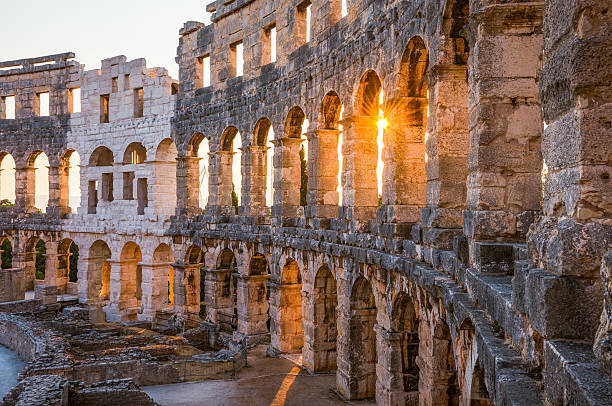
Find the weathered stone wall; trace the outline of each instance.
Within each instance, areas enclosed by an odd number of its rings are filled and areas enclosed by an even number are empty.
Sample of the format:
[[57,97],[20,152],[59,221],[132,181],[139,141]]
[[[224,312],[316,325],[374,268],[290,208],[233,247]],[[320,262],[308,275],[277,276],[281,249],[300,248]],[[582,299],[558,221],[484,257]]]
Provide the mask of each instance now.
[[[49,121],[49,130],[64,133],[61,144],[47,140],[39,147],[50,157],[75,149],[81,155],[81,209],[61,220],[52,213],[68,214],[62,209],[27,215],[27,193],[18,188],[17,213],[0,211],[2,235],[12,239],[15,266],[33,272],[32,248],[39,238],[47,244],[45,285],[66,291],[66,240],[79,245],[78,295],[94,321],[154,320],[161,312],[192,324],[204,320],[251,342],[270,342],[270,353],[299,352],[311,372],[336,371],[338,391],[348,399],[375,398],[379,404],[463,405],[474,404],[610,404],[608,265],[603,255],[610,250],[609,141],[609,10],[598,2],[547,0],[543,2],[439,1],[348,1],[348,16],[340,15],[340,0],[211,2],[212,25],[188,21],[178,35],[179,82],[175,83],[162,68],[147,69],[143,60],[104,59],[101,70],[85,71],[76,64],[0,72],[0,89],[34,91],[16,79],[73,69],[60,88],[82,87],[83,111],[58,122],[35,117],[0,120],[0,149],[26,160],[14,128]],[[237,216],[231,206],[233,139],[241,136],[241,205]],[[199,142],[208,138],[208,206],[199,207]],[[308,149],[307,205],[300,206],[300,144]],[[380,130],[384,142],[382,194],[378,203],[376,138]],[[274,143],[272,208],[265,205],[269,143]],[[241,41],[244,49],[244,75],[236,76],[235,45]],[[277,60],[270,61],[269,28],[277,29]],[[202,57],[211,58],[211,86],[204,87]],[[306,41],[305,8],[310,4],[312,17],[310,41]],[[105,94],[109,103],[108,124],[103,117]],[[389,125],[379,130],[379,109]],[[63,208],[61,194],[49,206]],[[137,89],[143,89],[141,118]]]

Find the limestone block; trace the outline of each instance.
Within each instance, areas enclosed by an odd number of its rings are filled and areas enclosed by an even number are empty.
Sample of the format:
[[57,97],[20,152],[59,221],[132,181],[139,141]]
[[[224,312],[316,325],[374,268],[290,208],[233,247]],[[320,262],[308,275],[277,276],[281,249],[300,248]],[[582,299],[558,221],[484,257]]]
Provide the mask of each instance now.
[[600,319],[600,324],[595,338],[594,347],[594,353],[599,362],[607,373],[612,377],[612,251],[608,251],[604,257],[601,268],[601,274],[604,300],[604,304]]
[[580,279],[565,277],[560,277],[544,270],[535,269],[530,271],[526,279],[525,298],[525,304],[526,312],[533,327],[546,339],[583,339],[592,340],[598,327],[603,300],[600,280]]

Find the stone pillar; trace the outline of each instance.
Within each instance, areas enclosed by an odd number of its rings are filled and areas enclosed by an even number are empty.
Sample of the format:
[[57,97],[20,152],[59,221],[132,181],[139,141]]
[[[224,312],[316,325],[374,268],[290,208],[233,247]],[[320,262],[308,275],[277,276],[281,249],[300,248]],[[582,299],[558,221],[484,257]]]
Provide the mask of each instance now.
[[178,313],[189,314],[199,317],[200,307],[200,269],[203,264],[183,264],[178,263],[173,264],[174,272],[174,311]]
[[177,203],[176,214],[185,216],[200,215],[201,211],[199,204],[199,164],[200,158],[179,156],[177,159],[176,176],[177,180]]
[[481,10],[474,10],[471,15],[473,34],[470,59],[469,100],[470,151],[468,157],[467,199],[464,215],[464,232],[470,242],[470,265],[481,272],[511,272],[514,258],[512,246],[503,243],[524,242],[526,234],[535,214],[540,209],[542,160],[540,151],[542,127],[542,116],[536,80],[542,46],[542,3],[507,3],[491,5]]
[[418,382],[419,378],[417,368],[416,375],[404,374],[404,354],[402,346],[402,341],[406,332],[393,332],[380,327],[378,333],[379,349],[377,359],[377,385],[376,396],[377,404],[382,405],[418,405],[419,401]]
[[[343,162],[342,170],[343,192],[343,217],[352,222],[358,228],[368,227],[368,221],[375,218],[378,205],[378,193],[376,169],[378,158],[378,149],[377,142],[378,130],[377,123],[378,117],[362,116],[350,116],[346,111],[342,123],[344,131],[342,148]],[[364,229],[355,231],[368,231]]]
[[339,203],[338,182],[339,163],[338,156],[338,147],[339,137],[342,131],[329,129],[318,129],[314,132],[308,132],[309,159],[308,172],[309,176],[308,183],[309,183],[307,197],[307,217],[332,218],[337,216]]
[[270,275],[249,275],[251,276],[240,275],[237,282],[238,320],[238,332],[239,332],[250,338],[248,342],[265,341],[269,333],[267,325],[269,304],[266,295],[267,290],[266,286]]
[[[17,240],[14,241],[13,258],[13,268],[24,269],[24,283],[26,291],[30,291],[34,290],[35,267],[31,260],[29,262],[27,259],[28,255],[23,251],[26,247],[20,248]],[[30,253],[30,257],[35,254]]]
[[426,127],[427,97],[402,97],[393,99],[387,102],[384,107],[389,125],[384,131],[383,136],[384,149],[382,159],[384,163],[383,178],[382,208],[378,211],[380,220],[393,223],[397,222],[412,223],[418,222],[420,218],[420,210],[425,204],[426,177],[425,172],[425,146],[424,142]]
[[270,346],[273,351],[283,353],[297,353],[301,352],[304,342],[304,335],[302,321],[302,303],[301,284],[280,284],[274,281],[269,282],[270,290],[270,327],[271,341]]
[[47,215],[55,217],[62,217],[71,212],[69,205],[69,171],[70,167],[67,165],[52,165],[48,167],[49,173],[49,196],[48,205],[46,211]]
[[[427,206],[421,213],[421,221],[425,227],[435,229],[462,229],[463,224],[462,211],[465,207],[467,170],[467,153],[469,149],[468,108],[467,65],[444,65],[440,64],[431,68],[429,100],[431,106],[428,129],[428,136],[426,140]],[[452,237],[449,241],[435,241],[435,248],[452,249]]]
[[31,213],[36,211],[35,204],[35,174],[36,168],[27,166],[25,167],[20,167],[16,168],[15,178],[16,208],[17,212]]
[[0,269],[0,303],[7,302],[16,301],[25,299],[25,282],[23,269],[19,268],[13,268],[11,269]]
[[[232,166],[234,152],[227,151],[210,152],[209,179],[209,195],[208,204],[206,207],[207,213],[219,215],[235,215],[235,210],[232,204],[232,191],[233,187]],[[241,191],[235,191],[238,193]]]
[[45,254],[46,259],[45,264],[45,285],[50,286],[56,286],[58,295],[64,295],[66,290],[66,285],[69,279],[68,273],[69,271],[69,253],[61,254],[57,254],[57,244],[52,242],[47,242],[46,244],[47,254]]
[[[152,202],[156,214],[170,216],[174,214],[176,210],[177,194],[177,185],[175,176],[176,170],[176,162],[162,161],[154,161],[148,163],[154,167],[154,178],[150,187],[151,193],[149,197],[149,202]],[[198,170],[198,185],[199,183],[199,168]],[[199,205],[199,196],[198,203]]]
[[231,324],[231,319],[233,316],[233,307],[231,291],[231,275],[234,269],[213,269],[207,271],[205,284],[206,292],[205,297],[207,301],[206,305],[207,319],[208,322],[219,324],[224,331],[232,331]]
[[[543,67],[539,75],[539,88],[542,102],[545,126],[542,143],[542,153],[548,170],[544,184],[543,214],[531,229],[528,238],[529,255],[533,266],[520,273],[525,287],[523,309],[534,328],[545,340],[560,339],[582,339],[590,343],[594,339],[600,320],[605,296],[609,296],[612,289],[609,282],[602,289],[602,277],[606,274],[601,262],[607,251],[612,250],[612,190],[609,179],[611,170],[610,152],[612,104],[610,105],[609,56],[612,51],[611,23],[608,4],[601,2],[554,1],[547,1],[544,17]],[[602,342],[603,336],[597,336],[595,344],[596,349]],[[601,322],[604,326],[611,319],[604,317]],[[514,293],[519,298],[522,293],[518,288]]]
[[268,211],[266,203],[267,175],[267,153],[270,148],[262,146],[254,145],[242,148],[244,161],[242,197],[241,213],[253,216],[259,216],[266,215]]
[[139,317],[140,320],[153,321],[157,311],[168,307],[168,288],[170,263],[164,264],[142,264],[142,311]]
[[136,293],[136,280],[135,276],[138,260],[127,260],[125,261],[109,261],[111,267],[110,278],[110,304],[104,307],[107,317],[107,321],[114,322],[123,321],[136,318],[138,313]]
[[273,140],[275,147],[275,155],[273,159],[274,165],[274,206],[272,210],[273,217],[287,218],[298,217],[304,215],[300,202],[301,168],[299,153],[301,144],[304,140],[300,138],[291,138],[287,137]]
[[315,285],[311,289],[306,288],[303,294],[304,305],[303,320],[302,319],[304,334],[303,361],[304,366],[310,371],[315,373],[332,371],[336,370],[337,347],[336,342],[338,333],[336,322],[335,311],[337,306],[333,307],[333,314],[328,314],[330,303],[337,303],[337,297],[336,292],[327,292],[317,287],[315,280]]

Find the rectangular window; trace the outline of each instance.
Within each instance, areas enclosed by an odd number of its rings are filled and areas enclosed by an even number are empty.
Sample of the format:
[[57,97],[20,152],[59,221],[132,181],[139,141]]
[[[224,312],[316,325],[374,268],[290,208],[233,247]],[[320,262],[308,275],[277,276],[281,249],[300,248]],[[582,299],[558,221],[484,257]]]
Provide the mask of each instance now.
[[234,76],[232,77],[238,77],[243,75],[244,71],[243,46],[243,41],[238,41],[230,46],[230,67],[232,72]]
[[135,176],[134,172],[127,172],[123,173],[123,199],[126,200],[132,200],[134,199],[133,188],[133,184]]
[[15,96],[7,96],[2,98],[2,109],[1,107],[2,118],[7,119],[15,119],[16,117]]
[[109,95],[101,95],[100,98],[100,123],[108,123],[109,121]]
[[341,3],[341,17],[345,17],[348,13],[348,11],[347,0],[342,0]]
[[211,85],[211,73],[210,56],[207,55],[202,58],[202,71],[203,87],[207,87]]
[[113,173],[103,173],[102,176],[102,200],[106,201],[110,201],[109,202],[114,200],[113,191]]
[[300,4],[297,8],[296,17],[296,37],[298,45],[299,46],[310,41],[311,31],[310,27],[311,23],[311,2],[307,0]]
[[264,30],[263,43],[262,65],[276,62],[277,58],[277,35],[276,26],[273,24]]
[[88,214],[96,214],[96,210],[98,202],[97,187],[97,181],[93,180],[92,180],[88,182]]
[[112,80],[112,93],[114,93],[118,92],[118,77],[113,77]]
[[138,209],[138,214],[142,216],[145,212],[145,208],[148,207],[148,187],[146,178],[141,178],[137,180],[137,187]]
[[130,76],[131,75],[128,74],[124,75],[124,83],[123,90],[126,91],[130,89]]
[[143,88],[138,88],[134,89],[134,117],[143,117],[143,102],[144,104],[143,96]]
[[73,88],[68,90],[68,114],[77,113],[81,112],[81,88]]
[[38,115],[42,117],[50,116],[49,115],[50,110],[49,103],[49,92],[44,92],[42,93],[38,93],[37,95],[38,109]]

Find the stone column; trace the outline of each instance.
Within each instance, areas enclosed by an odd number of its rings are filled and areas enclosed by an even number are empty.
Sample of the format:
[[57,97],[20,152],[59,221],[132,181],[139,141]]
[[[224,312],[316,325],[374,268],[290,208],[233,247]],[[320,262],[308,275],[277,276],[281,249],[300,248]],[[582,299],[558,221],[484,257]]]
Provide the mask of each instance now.
[[[418,379],[418,369],[415,376],[406,376],[403,372],[403,358],[402,339],[405,332],[393,332],[380,327],[378,332],[379,350],[377,356],[377,389],[376,394],[377,404],[384,405],[419,405]],[[406,392],[406,384],[408,384],[410,390]]]
[[378,117],[362,116],[350,116],[346,111],[342,122],[343,128],[343,142],[342,146],[343,164],[342,168],[343,194],[343,217],[347,220],[352,221],[356,228],[365,228],[357,231],[365,231],[368,226],[368,221],[375,218],[378,205],[378,194],[376,170],[378,158],[378,149],[377,142],[378,130],[377,123]]
[[330,218],[336,217],[338,213],[339,198],[338,187],[338,174],[339,170],[338,149],[339,136],[343,131],[327,129],[318,129],[314,132],[308,132],[309,158],[310,161],[308,166],[309,182],[307,197],[307,217]]
[[231,318],[233,315],[233,307],[231,291],[231,274],[234,269],[214,269],[207,271],[205,284],[206,292],[205,296],[207,301],[206,305],[207,317],[207,321],[219,324],[224,331],[231,331]]
[[542,3],[508,3],[488,6],[471,14],[473,33],[470,61],[469,104],[470,151],[468,157],[467,201],[464,216],[464,232],[470,242],[470,265],[481,272],[511,272],[514,258],[512,245],[507,243],[524,242],[526,234],[535,214],[540,209],[542,160],[540,151],[542,127],[542,117],[536,79],[542,45]]
[[45,285],[50,286],[56,286],[58,295],[63,295],[66,289],[66,285],[69,279],[68,275],[69,269],[69,253],[61,254],[57,254],[57,243],[47,242],[46,244],[47,254],[45,254],[46,259],[45,264]]
[[138,314],[136,292],[136,282],[135,278],[136,268],[138,264],[138,260],[129,260],[125,261],[109,261],[111,267],[110,278],[110,303],[103,309],[106,313],[108,321],[113,322],[123,321],[136,318]]
[[304,334],[303,361],[304,366],[310,371],[315,373],[332,371],[336,370],[337,347],[336,340],[338,335],[336,321],[335,317],[326,318],[319,315],[326,315],[326,307],[329,303],[337,300],[337,293],[317,292],[314,286],[311,288],[306,287],[303,296],[304,304],[303,321],[302,319]]
[[173,263],[174,273],[174,311],[177,313],[188,314],[199,317],[200,307],[200,269],[203,264],[187,264]]
[[24,282],[26,291],[32,291],[34,288],[35,271],[35,267],[30,263],[33,261],[27,261],[27,256],[25,252],[25,248],[20,248],[19,245],[18,240],[14,240],[14,245],[12,263],[13,268],[18,268],[24,270]]
[[273,351],[283,353],[300,353],[304,343],[304,337],[302,321],[302,315],[301,284],[280,284],[274,281],[269,282],[270,292],[270,327],[271,341],[270,346]]
[[266,286],[270,275],[250,275],[252,276],[239,275],[237,283],[238,319],[238,332],[239,332],[250,338],[249,342],[265,341],[269,332],[267,326],[269,305],[266,296],[267,291]]
[[274,165],[274,206],[272,209],[272,216],[280,218],[289,218],[302,216],[303,212],[300,202],[301,168],[299,153],[301,144],[304,140],[300,138],[287,138],[276,139],[272,141],[275,146],[275,155],[273,159]]
[[179,156],[177,160],[176,174],[177,180],[177,203],[176,214],[187,216],[200,215],[201,211],[199,204],[199,164],[200,158]]
[[[233,186],[232,171],[233,155],[236,153],[229,151],[218,151],[210,153],[209,176],[209,195],[208,204],[206,207],[207,213],[218,215],[235,215],[235,210],[232,204],[232,190]],[[238,193],[241,191],[235,191]]]
[[268,211],[266,203],[267,175],[267,153],[270,148],[262,146],[254,145],[242,148],[243,154],[243,160],[245,161],[243,177],[242,200],[242,213],[254,216],[259,216],[266,215]]
[[164,264],[142,264],[142,311],[139,317],[140,320],[153,321],[157,311],[168,307],[168,288],[170,263]]
[[17,212],[31,213],[36,211],[35,204],[35,174],[36,168],[27,166],[25,167],[20,167],[16,168],[15,180],[16,204],[16,208]]
[[[523,309],[535,329],[545,340],[545,353],[548,339],[584,339],[589,345],[595,336],[595,352],[605,367],[605,352],[611,358],[612,349],[602,350],[606,340],[606,324],[612,323],[612,317],[602,313],[604,297],[610,297],[612,286],[609,281],[602,287],[602,277],[606,278],[606,268],[610,265],[602,261],[608,251],[612,250],[612,190],[610,186],[611,160],[610,152],[612,105],[610,101],[610,71],[609,56],[612,51],[611,23],[609,5],[605,2],[550,1],[545,4],[543,66],[539,76],[540,95],[542,99],[545,126],[542,143],[542,153],[548,170],[544,185],[543,214],[529,233],[528,246],[532,267],[522,271],[520,276],[525,288]],[[556,379],[553,371],[545,371],[545,379]],[[518,288],[514,296],[522,297]],[[601,334],[595,335],[599,324]],[[608,362],[608,373],[612,369]]]

